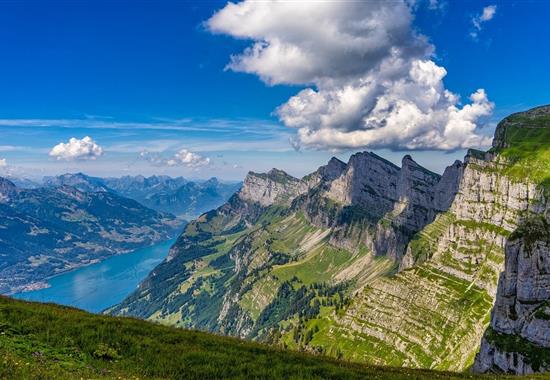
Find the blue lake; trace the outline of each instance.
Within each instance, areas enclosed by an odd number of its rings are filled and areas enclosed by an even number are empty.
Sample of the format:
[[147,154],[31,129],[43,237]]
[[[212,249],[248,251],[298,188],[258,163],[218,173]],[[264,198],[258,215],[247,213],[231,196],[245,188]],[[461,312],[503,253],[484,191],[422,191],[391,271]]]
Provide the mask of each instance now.
[[143,279],[147,276],[149,272],[167,256],[169,249],[175,240],[168,240],[149,247],[143,248],[131,253],[111,257],[99,263],[88,266],[51,278],[48,282],[51,286],[48,288],[12,295],[16,298],[34,301],[49,302],[65,305],[72,306],[92,312],[99,312],[121,301],[132,292]]

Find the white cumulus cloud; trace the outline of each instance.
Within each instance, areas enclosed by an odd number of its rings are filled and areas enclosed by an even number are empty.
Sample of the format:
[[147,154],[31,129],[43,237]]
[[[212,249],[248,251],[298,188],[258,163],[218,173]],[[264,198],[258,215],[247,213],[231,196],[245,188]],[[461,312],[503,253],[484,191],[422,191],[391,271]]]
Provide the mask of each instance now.
[[187,149],[182,149],[171,156],[165,157],[158,153],[154,153],[146,151],[140,152],[140,157],[146,160],[156,166],[181,166],[196,169],[210,165],[210,158],[201,155],[190,151]]
[[58,160],[77,161],[84,160],[94,160],[103,154],[103,148],[96,143],[91,137],[87,136],[81,139],[72,138],[66,143],[61,142],[55,146],[50,150],[49,155],[56,158]]
[[297,136],[291,143],[296,146],[324,149],[341,148],[443,149],[448,150],[469,146],[487,145],[488,141],[478,133],[479,124],[492,112],[493,106],[482,89],[477,90],[466,105],[462,105],[458,96],[445,88],[442,80],[448,72],[433,61],[434,48],[425,37],[417,33],[412,24],[413,16],[409,1],[336,2],[266,1],[259,2],[247,0],[236,4],[229,3],[210,18],[205,24],[210,31],[252,41],[251,45],[240,54],[231,56],[227,69],[254,74],[270,85],[283,84],[304,85],[308,86],[276,109],[275,113],[286,126],[297,129]]
[[484,7],[481,13],[473,17],[471,21],[474,29],[470,34],[471,38],[477,39],[478,35],[481,30],[484,23],[493,19],[496,13],[497,9],[497,5],[491,5]]

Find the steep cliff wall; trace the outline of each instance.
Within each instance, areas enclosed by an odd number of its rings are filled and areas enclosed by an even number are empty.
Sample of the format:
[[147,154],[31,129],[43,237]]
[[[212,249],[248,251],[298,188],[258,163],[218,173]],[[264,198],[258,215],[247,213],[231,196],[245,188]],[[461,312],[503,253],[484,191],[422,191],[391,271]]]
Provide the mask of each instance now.
[[472,364],[488,320],[496,290],[499,273],[503,270],[505,242],[510,233],[515,230],[523,215],[538,200],[535,185],[517,180],[503,174],[505,165],[497,154],[470,151],[463,164],[456,163],[447,171],[456,173],[460,179],[458,192],[448,210],[438,215],[434,221],[417,233],[408,246],[398,274],[388,277],[380,277],[355,293],[348,308],[341,312],[326,316],[320,325],[327,325],[312,338],[311,345],[321,345],[331,351],[341,350],[346,357],[379,364],[458,370],[464,370]]
[[550,173],[550,107],[540,107],[529,111],[513,115],[499,124],[494,144],[495,150],[507,159],[507,171],[517,179],[521,177],[531,182],[530,193],[533,200],[519,225],[507,241],[505,252],[505,267],[499,281],[495,304],[491,317],[491,324],[484,336],[479,353],[476,358],[474,370],[478,372],[499,372],[525,374],[550,370],[550,227],[548,222],[550,206],[548,202]]

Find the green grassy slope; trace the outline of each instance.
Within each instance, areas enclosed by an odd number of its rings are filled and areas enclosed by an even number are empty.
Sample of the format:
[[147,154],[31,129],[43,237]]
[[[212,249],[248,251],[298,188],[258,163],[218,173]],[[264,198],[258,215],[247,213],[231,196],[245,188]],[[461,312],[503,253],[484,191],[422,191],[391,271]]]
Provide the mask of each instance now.
[[296,379],[451,379],[495,378],[439,372],[367,366],[338,361],[324,357],[279,350],[263,345],[210,334],[167,327],[139,320],[94,315],[75,309],[48,304],[31,303],[0,297],[0,378],[11,379],[72,379],[76,378],[171,379],[217,379],[221,378]]
[[502,146],[492,150],[497,152],[509,162],[505,170],[505,174],[519,181],[527,179],[534,183],[544,186],[544,191],[550,191],[550,114],[548,114],[548,107],[541,107],[525,112],[512,115],[501,122],[499,126],[502,130]]

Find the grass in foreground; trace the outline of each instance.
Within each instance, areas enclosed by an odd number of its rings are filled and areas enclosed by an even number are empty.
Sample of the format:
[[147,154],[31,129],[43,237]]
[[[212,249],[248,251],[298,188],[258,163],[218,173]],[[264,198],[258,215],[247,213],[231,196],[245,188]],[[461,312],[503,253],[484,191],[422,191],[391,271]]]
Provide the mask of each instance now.
[[284,351],[258,344],[201,332],[176,329],[130,318],[119,318],[90,314],[76,309],[49,304],[32,303],[0,297],[0,378],[13,379],[72,379],[76,378],[171,379],[219,379],[223,378],[246,379],[445,379],[490,378],[470,375],[397,368],[388,368],[359,365],[296,352]]

